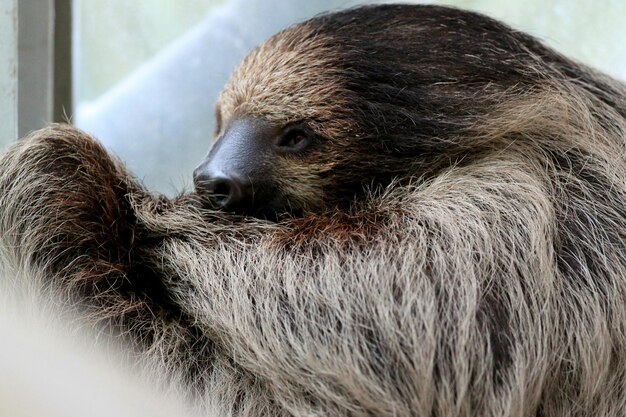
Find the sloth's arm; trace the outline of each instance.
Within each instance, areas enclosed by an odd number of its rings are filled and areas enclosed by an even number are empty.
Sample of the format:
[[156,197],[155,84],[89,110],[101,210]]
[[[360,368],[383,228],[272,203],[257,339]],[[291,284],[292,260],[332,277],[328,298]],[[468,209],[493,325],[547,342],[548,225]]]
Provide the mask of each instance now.
[[3,261],[16,267],[38,270],[44,273],[35,275],[45,277],[48,281],[41,284],[69,295],[91,310],[92,318],[118,323],[124,320],[152,320],[153,308],[148,308],[149,298],[146,293],[156,293],[154,286],[149,284],[147,271],[136,265],[134,261],[133,246],[136,239],[136,220],[128,199],[131,194],[135,200],[149,197],[134,181],[122,165],[108,155],[101,145],[79,130],[67,125],[54,125],[23,138],[0,157],[0,248]]
[[[123,168],[108,156],[101,146],[80,131],[65,125],[54,125],[22,139],[0,158],[0,223],[4,247],[14,251],[8,255],[15,255],[20,263],[36,265],[50,272],[68,277],[94,277],[98,280],[106,281],[128,272],[128,256],[133,230],[133,215],[125,201],[125,196],[135,187]],[[77,286],[90,285],[84,282],[75,282]]]
[[434,409],[437,415],[500,415],[509,407],[519,407],[519,415],[530,413],[539,401],[551,330],[544,313],[554,274],[551,238],[554,212],[540,181],[525,172],[520,162],[493,161],[455,170],[427,185],[386,195],[371,206],[386,226],[367,242],[346,239],[352,232],[331,224],[310,224],[312,241],[290,250],[276,245],[276,234],[243,251],[234,251],[226,244],[209,249],[193,240],[168,239],[160,249],[167,276],[176,277],[169,285],[177,302],[205,333],[210,335],[235,362],[263,380],[284,406],[305,414],[333,410],[339,415],[369,411],[376,415],[431,415]]
[[[50,290],[62,300],[70,300],[69,308],[79,307],[80,312],[89,324],[121,332],[140,353],[152,352],[163,369],[163,378],[173,374],[187,378],[197,374],[198,369],[184,369],[175,365],[194,361],[199,364],[214,360],[212,356],[201,360],[198,345],[209,351],[212,347],[185,322],[185,317],[171,304],[158,276],[144,261],[142,248],[158,243],[158,234],[146,238],[136,214],[136,206],[142,206],[145,218],[155,217],[167,200],[147,193],[117,161],[109,155],[103,147],[86,134],[68,125],[52,125],[20,140],[0,156],[0,265],[5,271],[22,270],[21,276],[46,280],[33,286],[38,289]],[[175,222],[169,230],[179,231]]]

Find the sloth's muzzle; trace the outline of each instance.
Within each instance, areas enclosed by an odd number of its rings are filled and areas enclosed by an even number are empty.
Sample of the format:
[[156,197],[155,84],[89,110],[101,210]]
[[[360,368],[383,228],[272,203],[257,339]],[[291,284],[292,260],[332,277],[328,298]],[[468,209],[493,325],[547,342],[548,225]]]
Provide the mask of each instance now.
[[277,201],[281,200],[273,174],[273,165],[276,155],[302,151],[309,143],[309,137],[302,133],[299,128],[292,126],[285,128],[278,127],[260,119],[244,118],[232,120],[222,136],[217,140],[204,161],[194,170],[194,183],[197,193],[208,200],[216,207],[236,213],[257,215],[261,212],[270,211]]

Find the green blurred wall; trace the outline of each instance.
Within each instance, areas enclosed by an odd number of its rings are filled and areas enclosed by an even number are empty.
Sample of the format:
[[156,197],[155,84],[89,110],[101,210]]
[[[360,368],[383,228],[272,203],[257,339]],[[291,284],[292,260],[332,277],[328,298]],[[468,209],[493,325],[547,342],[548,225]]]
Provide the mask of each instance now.
[[118,0],[74,0],[75,48],[75,64],[79,76],[75,78],[76,98],[78,102],[95,99],[166,45],[180,36],[202,20],[210,8],[224,2],[224,0],[144,0],[140,1]]
[[[93,100],[169,43],[201,21],[210,8],[229,0],[145,0],[139,1],[117,0],[74,0],[76,69],[78,73],[75,82],[77,102]],[[565,54],[597,67],[618,77],[626,80],[626,0],[519,0],[513,1],[497,0],[430,1],[483,12],[539,37]],[[285,0],[290,1],[315,1],[311,0]],[[336,2],[340,8],[342,1]]]

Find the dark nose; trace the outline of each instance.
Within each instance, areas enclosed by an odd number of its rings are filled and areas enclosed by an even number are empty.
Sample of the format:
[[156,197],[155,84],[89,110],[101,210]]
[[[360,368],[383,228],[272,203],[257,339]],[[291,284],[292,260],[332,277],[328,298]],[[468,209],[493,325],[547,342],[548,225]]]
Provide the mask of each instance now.
[[251,197],[250,193],[251,187],[249,187],[235,175],[213,175],[205,170],[196,169],[194,172],[194,184],[197,192],[206,197],[214,204],[219,207],[231,211],[239,211]]

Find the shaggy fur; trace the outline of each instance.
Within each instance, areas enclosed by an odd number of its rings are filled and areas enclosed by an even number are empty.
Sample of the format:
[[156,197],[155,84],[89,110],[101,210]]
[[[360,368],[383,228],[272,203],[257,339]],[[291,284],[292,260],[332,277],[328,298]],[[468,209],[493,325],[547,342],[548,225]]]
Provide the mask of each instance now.
[[[23,139],[0,159],[0,245],[6,263],[47,276],[47,282],[86,308],[85,317],[126,336],[136,354],[151,361],[160,374],[187,382],[190,396],[218,415],[257,416],[621,416],[626,414],[626,186],[626,93],[622,85],[553,53],[534,40],[480,15],[436,7],[380,6],[323,16],[278,34],[248,58],[223,93],[220,108],[222,124],[242,113],[286,124],[299,117],[320,135],[319,148],[307,156],[278,163],[293,203],[313,212],[274,223],[211,211],[191,193],[172,201],[148,193],[91,138],[68,126],[53,126]],[[379,184],[379,189],[355,195],[356,185]],[[290,87],[302,79],[305,91]]]
[[[565,131],[529,132],[513,123],[531,123],[535,127],[544,126],[532,120],[535,105],[556,106],[551,114],[543,114],[558,131],[578,115],[578,109],[568,110],[572,106],[592,107],[597,123],[620,121],[626,114],[623,86],[575,63],[540,44],[537,40],[481,15],[453,9],[429,6],[390,5],[362,8],[319,17],[279,33],[249,55],[223,90],[217,107],[219,140],[233,122],[242,119],[259,119],[273,124],[278,128],[295,125],[312,132],[315,140],[304,152],[265,154],[264,176],[268,176],[278,189],[267,203],[278,209],[276,201],[280,195],[284,209],[318,211],[339,204],[344,206],[365,189],[384,187],[397,178],[433,177],[454,164],[468,164],[491,153],[509,149],[511,142],[530,134],[559,153],[571,144],[552,140],[554,135],[565,135]],[[520,132],[493,132],[497,128],[516,129]],[[585,119],[574,121],[584,125]]]

